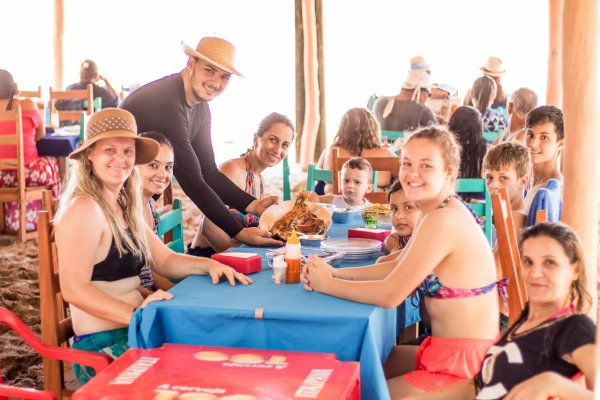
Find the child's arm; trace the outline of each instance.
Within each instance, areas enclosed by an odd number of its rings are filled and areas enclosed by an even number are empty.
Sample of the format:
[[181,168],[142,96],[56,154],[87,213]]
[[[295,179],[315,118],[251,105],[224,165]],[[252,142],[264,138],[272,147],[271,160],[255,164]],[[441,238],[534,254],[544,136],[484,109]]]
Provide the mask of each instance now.
[[307,201],[311,202],[320,203],[324,203],[331,204],[333,200],[333,195],[323,195],[319,196],[314,192],[309,192],[308,196]]

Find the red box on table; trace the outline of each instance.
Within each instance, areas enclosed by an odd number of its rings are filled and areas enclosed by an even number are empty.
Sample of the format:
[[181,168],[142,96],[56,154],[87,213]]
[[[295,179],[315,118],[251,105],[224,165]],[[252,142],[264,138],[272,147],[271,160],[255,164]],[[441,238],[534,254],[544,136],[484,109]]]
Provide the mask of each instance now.
[[211,258],[233,268],[240,273],[249,274],[260,271],[262,267],[262,259],[260,255],[256,253],[225,251],[227,252],[218,253],[211,256]]
[[299,352],[172,344],[164,344],[162,348],[148,349],[130,349],[72,395],[74,400],[93,399],[152,399],[171,400],[192,398],[194,394],[206,399],[225,399],[242,396],[246,399],[290,399],[307,398],[330,399],[360,399],[359,362],[338,362],[334,354],[308,353]]
[[348,229],[348,238],[362,238],[379,240],[383,243],[386,238],[391,234],[391,230],[375,228],[368,228],[352,228]]

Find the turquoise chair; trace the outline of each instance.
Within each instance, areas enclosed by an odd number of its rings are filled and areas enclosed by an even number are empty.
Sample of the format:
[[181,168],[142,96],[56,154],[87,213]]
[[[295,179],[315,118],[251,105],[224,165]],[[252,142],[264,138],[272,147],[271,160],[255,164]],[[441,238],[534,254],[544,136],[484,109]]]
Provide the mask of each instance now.
[[405,133],[402,131],[400,131],[382,130],[381,133],[381,137],[382,141],[386,136],[390,145],[398,139],[404,139]]
[[306,189],[308,191],[315,191],[315,181],[324,181],[328,183],[333,183],[333,174],[331,170],[321,169],[317,168],[315,164],[309,164],[308,167]]
[[503,131],[484,131],[483,134],[484,139],[489,143],[491,143],[496,140],[496,139],[502,135]]
[[[183,219],[182,206],[182,201],[179,199],[175,199],[171,210],[161,215],[159,211],[155,211],[158,222],[157,229],[158,235],[170,249],[178,253],[184,253]],[[165,238],[165,234],[170,232],[172,232],[172,235],[171,239]]]
[[375,110],[374,109],[374,104],[376,100],[379,97],[375,94],[372,94],[369,98],[367,102],[367,109],[371,111]]
[[284,201],[289,200],[291,200],[290,176],[288,157],[286,156],[283,161],[283,199]]
[[478,193],[485,192],[485,203],[467,203],[469,206],[478,217],[485,217],[484,233],[491,246],[492,243],[492,207],[491,198],[486,186],[484,179],[472,178],[457,179],[456,189],[456,193]]

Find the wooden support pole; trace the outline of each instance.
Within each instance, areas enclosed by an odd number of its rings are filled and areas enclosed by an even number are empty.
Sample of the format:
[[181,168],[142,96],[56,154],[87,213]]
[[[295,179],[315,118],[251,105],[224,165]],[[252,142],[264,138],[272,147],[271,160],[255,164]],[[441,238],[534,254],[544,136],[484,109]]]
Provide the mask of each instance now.
[[563,213],[563,221],[575,229],[582,241],[587,264],[586,272],[589,290],[595,304],[589,315],[596,321],[598,247],[598,231],[599,217],[598,208],[600,200],[598,185],[600,166],[599,152],[600,146],[600,119],[598,103],[598,80],[597,76],[598,64],[598,0],[565,1],[563,17],[563,82],[565,131]]
[[548,63],[547,91],[546,100],[546,104],[562,108],[563,87],[562,78],[562,61],[563,55],[562,51],[563,41],[562,15],[564,6],[564,0],[548,0],[549,12],[549,40]]
[[313,162],[317,135],[320,117],[319,110],[318,62],[317,59],[317,39],[315,9],[315,0],[302,0],[303,29],[304,35],[304,71],[305,93],[305,110],[303,128],[301,138],[301,145],[300,162],[303,170],[306,170],[309,163]]
[[53,89],[58,90],[62,90],[63,86],[63,44],[64,22],[64,0],[54,0],[54,39],[53,43],[54,51],[54,76]]

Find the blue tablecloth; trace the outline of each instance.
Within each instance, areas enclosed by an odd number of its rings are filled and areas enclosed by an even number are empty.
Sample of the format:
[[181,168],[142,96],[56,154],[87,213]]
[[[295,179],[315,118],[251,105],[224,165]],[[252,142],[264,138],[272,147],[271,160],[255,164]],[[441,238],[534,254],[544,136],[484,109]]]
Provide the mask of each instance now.
[[[175,296],[172,300],[152,303],[135,313],[129,328],[129,344],[133,347],[150,348],[160,346],[164,343],[175,343],[333,353],[342,361],[359,361],[361,373],[361,397],[365,399],[389,399],[382,366],[395,342],[396,332],[396,309],[385,309],[371,305],[352,302],[313,292],[307,292],[301,284],[273,285],[265,254],[266,249],[243,246],[235,251],[255,252],[263,255],[263,271],[252,275],[254,283],[248,286],[237,285],[233,287],[226,283],[212,285],[209,276],[189,276],[169,291]],[[348,227],[363,226],[361,218],[356,217],[346,224],[334,224],[329,232],[330,237],[345,237]],[[341,266],[365,265],[375,260],[365,260],[361,262],[342,262]],[[263,310],[263,319],[256,318],[257,309]]]
[[37,141],[36,145],[39,155],[53,156],[58,157],[66,157],[78,147],[79,135],[69,136],[53,136],[50,134],[46,134],[41,140]]

